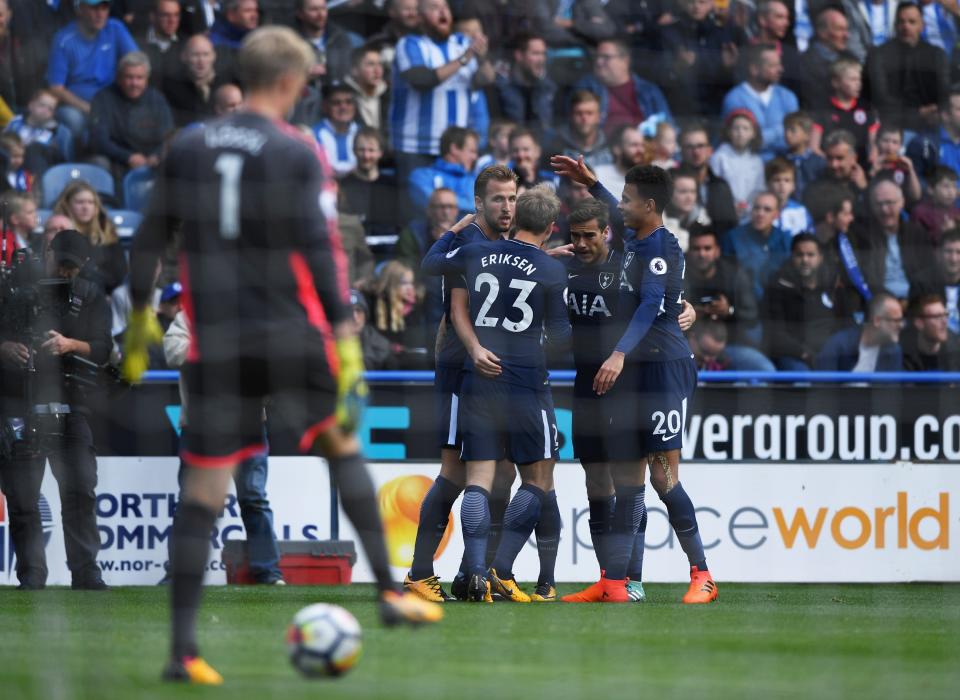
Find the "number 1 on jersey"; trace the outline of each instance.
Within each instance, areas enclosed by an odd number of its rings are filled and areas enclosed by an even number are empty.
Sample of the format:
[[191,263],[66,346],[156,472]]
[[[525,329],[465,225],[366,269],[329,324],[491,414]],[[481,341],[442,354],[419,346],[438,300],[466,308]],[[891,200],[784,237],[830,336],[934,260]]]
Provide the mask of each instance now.
[[244,156],[233,153],[223,153],[218,156],[213,168],[221,176],[220,187],[220,233],[222,238],[229,240],[236,240],[240,234],[240,183],[244,162]]

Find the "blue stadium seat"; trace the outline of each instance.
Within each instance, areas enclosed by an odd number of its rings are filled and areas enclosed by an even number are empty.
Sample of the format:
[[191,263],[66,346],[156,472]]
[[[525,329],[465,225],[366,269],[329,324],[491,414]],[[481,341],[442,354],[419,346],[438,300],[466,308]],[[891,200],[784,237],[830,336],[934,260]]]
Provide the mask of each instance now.
[[84,163],[64,163],[52,167],[43,174],[41,181],[41,187],[43,194],[41,206],[48,209],[53,206],[63,189],[73,180],[79,179],[88,182],[99,195],[113,199],[115,195],[114,181],[110,172],[98,166]]
[[116,227],[118,236],[124,246],[129,246],[135,232],[144,217],[137,211],[118,209],[111,209],[107,211],[109,217]]
[[143,212],[145,208],[154,183],[155,176],[154,169],[147,167],[132,169],[124,178],[123,185],[124,206],[129,210]]

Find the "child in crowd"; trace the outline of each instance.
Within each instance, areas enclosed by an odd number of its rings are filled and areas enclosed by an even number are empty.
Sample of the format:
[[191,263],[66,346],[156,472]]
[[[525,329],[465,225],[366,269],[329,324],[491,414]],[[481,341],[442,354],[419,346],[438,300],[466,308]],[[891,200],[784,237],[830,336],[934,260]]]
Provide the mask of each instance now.
[[480,173],[484,168],[494,165],[509,165],[511,159],[510,140],[510,133],[518,127],[515,122],[503,119],[492,120],[488,133],[488,151],[479,157],[475,166],[475,172]]
[[780,214],[774,225],[784,230],[792,236],[805,232],[813,232],[814,224],[809,212],[806,207],[793,198],[796,188],[795,166],[784,157],[775,157],[768,162],[765,167],[765,173],[766,187],[776,195],[780,206]]
[[667,170],[677,167],[679,163],[676,157],[678,150],[677,130],[672,124],[666,121],[662,121],[657,124],[654,136],[650,143],[652,147],[651,165],[657,166]]
[[795,197],[802,200],[806,186],[817,178],[826,165],[824,158],[812,149],[813,120],[807,112],[799,111],[787,115],[784,119],[784,135],[788,150],[785,157],[794,164],[795,170],[796,189]]
[[928,179],[927,196],[913,210],[911,218],[925,228],[929,236],[930,243],[935,247],[939,247],[943,232],[952,228],[960,223],[960,208],[956,203],[958,192],[956,171],[949,167],[941,165],[934,168]]
[[875,152],[875,141],[879,125],[875,111],[860,99],[862,87],[862,66],[853,57],[843,56],[832,63],[830,69],[832,93],[829,102],[818,109],[812,136],[811,147],[815,152],[822,153],[821,146],[823,139],[829,132],[840,129],[850,132],[856,138],[858,162],[865,168],[871,161]]
[[911,159],[903,155],[903,133],[899,125],[887,122],[881,125],[877,131],[876,144],[876,155],[870,170],[870,178],[883,177],[888,177],[898,184],[903,191],[908,206],[914,204],[919,201],[922,195],[922,189]]
[[6,132],[0,135],[0,150],[5,158],[5,169],[0,189],[21,192],[31,192],[33,184],[33,175],[24,168],[25,147],[19,137],[14,133]]
[[72,137],[69,130],[63,125],[58,123],[54,117],[58,104],[58,98],[46,88],[36,91],[27,106],[26,112],[15,117],[8,125],[4,131],[18,135],[24,147],[36,153],[36,157],[42,161],[39,165],[31,160],[29,166],[36,172],[42,172],[47,166],[62,162],[69,162],[73,157]]
[[38,226],[37,205],[30,195],[22,192],[7,191],[0,200],[0,206],[3,206],[6,228],[6,256],[3,260],[9,264],[12,259],[10,253],[15,250],[30,249],[34,247],[33,233]]
[[697,173],[682,166],[673,171],[673,187],[670,200],[665,209],[663,216],[664,226],[675,235],[682,250],[686,252],[688,248],[691,232],[710,229],[711,225],[711,220],[704,206],[698,202],[698,194],[699,184],[697,178]]
[[723,142],[710,158],[709,164],[712,171],[718,176],[726,180],[730,186],[733,196],[738,217],[742,222],[749,218],[753,197],[764,188],[764,167],[762,159],[757,154],[762,144],[762,138],[754,115],[747,109],[735,109],[729,113],[724,123]]

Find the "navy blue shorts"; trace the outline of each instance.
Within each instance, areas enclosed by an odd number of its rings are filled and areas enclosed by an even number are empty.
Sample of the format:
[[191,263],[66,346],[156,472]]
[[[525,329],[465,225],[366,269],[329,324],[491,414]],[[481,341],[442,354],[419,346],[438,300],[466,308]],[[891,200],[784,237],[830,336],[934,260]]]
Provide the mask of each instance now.
[[461,449],[461,440],[459,426],[459,399],[464,372],[461,366],[456,367],[437,365],[435,373],[435,396],[436,418],[438,447],[444,448]]
[[616,394],[611,417],[611,432],[608,449],[610,461],[639,461],[654,453],[682,448],[684,427],[697,382],[697,369],[692,357],[662,362],[627,363],[616,384],[622,384]]
[[582,463],[608,463],[607,442],[609,437],[611,416],[610,411],[614,397],[612,392],[600,397],[593,391],[593,381],[599,367],[578,367],[574,385],[572,409],[572,434],[574,456]]
[[506,458],[519,466],[549,459],[556,459],[558,455],[558,436],[552,396],[549,390],[528,388],[466,372],[464,378],[461,393],[460,423],[462,439],[461,459],[465,461],[499,460]]

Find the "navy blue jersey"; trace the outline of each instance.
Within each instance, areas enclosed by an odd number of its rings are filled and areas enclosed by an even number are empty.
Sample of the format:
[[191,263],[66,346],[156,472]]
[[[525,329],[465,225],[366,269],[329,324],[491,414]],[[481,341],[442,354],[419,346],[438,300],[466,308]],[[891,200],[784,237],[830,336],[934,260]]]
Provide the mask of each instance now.
[[[466,356],[466,351],[450,322],[450,298],[452,289],[458,287],[463,288],[464,284],[461,276],[453,274],[443,276],[442,294],[443,316],[447,319],[446,332],[441,339],[437,350],[436,361],[438,365],[462,367]],[[484,242],[489,240],[477,223],[471,223],[456,235],[448,232],[432,246],[427,255],[441,251],[444,253],[471,243]]]
[[[565,296],[567,273],[563,264],[553,259],[536,246],[516,240],[501,240],[469,244],[443,254],[435,253],[424,258],[423,269],[429,274],[459,274],[469,295],[470,314],[480,344],[500,358],[503,371],[501,380],[529,387],[545,386],[546,370],[543,346],[544,331],[551,343],[562,344],[570,340],[571,328],[567,315]],[[465,366],[468,370],[473,368],[468,360]]]
[[623,253],[611,249],[606,258],[597,263],[587,264],[574,257],[565,259],[567,270],[567,300],[569,317],[572,327],[572,347],[576,368],[599,367],[613,350],[622,330],[622,326],[616,323],[618,300],[620,293],[620,276]]
[[662,226],[643,239],[634,238],[626,241],[620,283],[621,294],[617,318],[627,326],[615,349],[626,354],[628,361],[667,361],[691,356],[690,348],[679,327],[678,318],[682,310],[685,264],[684,256],[675,236]]

